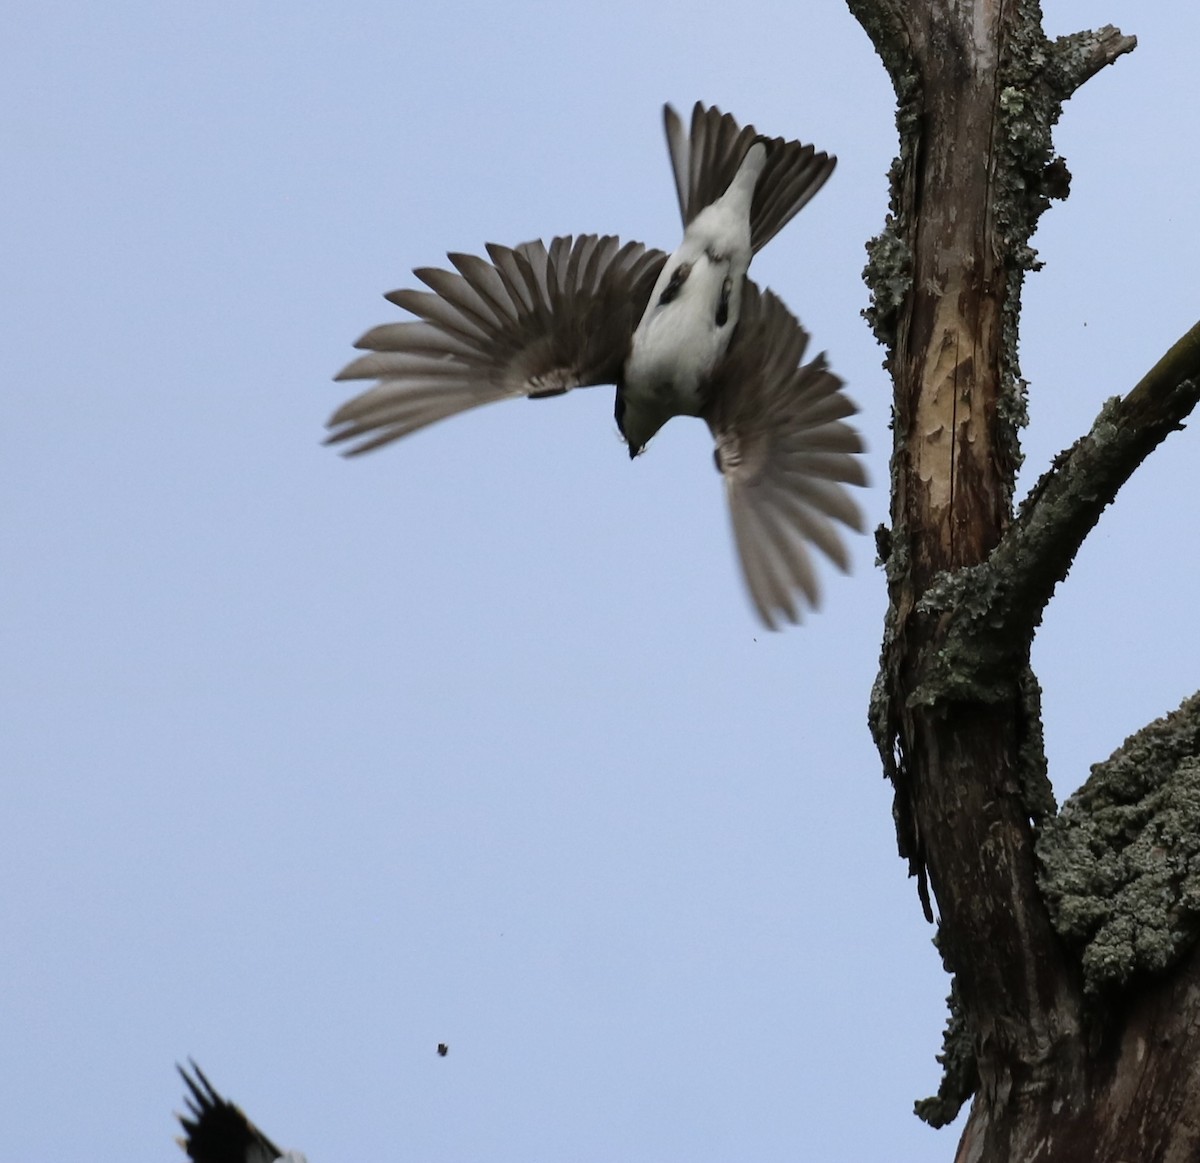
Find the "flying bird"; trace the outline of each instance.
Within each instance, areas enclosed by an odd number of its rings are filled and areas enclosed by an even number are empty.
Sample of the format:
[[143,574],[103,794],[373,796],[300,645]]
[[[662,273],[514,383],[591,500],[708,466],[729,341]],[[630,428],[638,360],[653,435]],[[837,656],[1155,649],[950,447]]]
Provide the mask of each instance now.
[[757,613],[772,630],[781,618],[797,623],[805,601],[815,609],[821,596],[809,548],[813,545],[845,572],[850,562],[838,525],[862,531],[862,516],[846,485],[865,485],[861,436],[845,421],[857,411],[822,355],[802,364],[809,335],[775,294],[758,288],[746,275],[752,258],[813,196],[831,175],[837,159],[800,142],[765,137],[716,108],[696,103],[688,133],[672,106],[664,106],[666,139],[685,231],[673,255],[612,236],[583,235],[486,248],[488,258],[450,252],[453,271],[421,267],[413,273],[429,290],[396,290],[385,297],[417,318],[371,328],[355,345],[368,352],[339,372],[338,380],[376,380],[376,385],[345,403],[330,418],[328,443],[350,442],[348,454],[364,453],[469,408],[508,398],[555,396],[576,387],[615,384],[615,420],[633,459],[664,424],[677,415],[705,419],[715,441],[715,464],[723,476],[744,578]]
[[249,1121],[240,1108],[220,1096],[197,1065],[191,1062],[194,1079],[181,1067],[177,1067],[189,1091],[185,1097],[189,1114],[177,1116],[186,1135],[178,1141],[189,1158],[197,1163],[308,1163],[301,1152],[281,1150]]

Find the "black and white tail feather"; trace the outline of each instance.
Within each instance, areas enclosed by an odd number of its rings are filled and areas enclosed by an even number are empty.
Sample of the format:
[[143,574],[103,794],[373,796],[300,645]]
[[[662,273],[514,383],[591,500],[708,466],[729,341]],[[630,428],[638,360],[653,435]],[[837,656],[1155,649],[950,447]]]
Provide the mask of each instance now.
[[[816,608],[821,594],[809,547],[814,546],[845,572],[850,564],[839,525],[862,531],[862,516],[846,485],[866,485],[861,438],[847,421],[857,410],[822,357],[803,365],[808,335],[776,295],[758,289],[744,274],[750,258],[812,198],[834,170],[835,159],[798,142],[766,138],[716,109],[696,103],[689,133],[670,105],[664,111],[666,137],[686,236],[674,255],[609,236],[585,235],[487,249],[488,258],[451,253],[453,271],[425,268],[413,272],[430,290],[399,290],[386,296],[417,319],[374,327],[356,345],[369,351],[340,372],[338,380],[376,380],[376,385],[342,405],[329,420],[329,443],[350,442],[349,454],[363,453],[467,409],[507,398],[555,396],[577,387],[616,384],[618,424],[634,455],[667,417],[685,414],[703,417],[715,437],[717,465],[724,477],[739,558],[752,602],[766,626],[799,621],[804,603]],[[659,409],[636,438],[626,422],[626,404]],[[742,184],[754,181],[746,220],[735,181],[745,166]],[[697,362],[697,346],[710,354]]]
[[189,1114],[177,1116],[185,1133],[178,1141],[189,1158],[197,1163],[308,1163],[302,1153],[282,1150],[253,1125],[237,1106],[221,1097],[195,1062],[190,1062],[193,1078],[181,1067],[176,1067],[188,1089],[185,1099]]

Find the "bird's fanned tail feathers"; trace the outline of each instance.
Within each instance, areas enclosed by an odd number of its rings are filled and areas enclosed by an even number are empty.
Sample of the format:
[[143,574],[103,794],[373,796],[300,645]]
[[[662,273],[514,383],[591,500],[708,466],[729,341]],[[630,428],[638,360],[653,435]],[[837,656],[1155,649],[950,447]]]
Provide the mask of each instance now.
[[733,116],[697,102],[693,108],[690,132],[685,131],[681,117],[669,104],[664,106],[664,125],[682,219],[685,227],[706,207],[723,195],[755,140],[762,140],[768,145],[767,164],[756,186],[750,216],[752,250],[757,253],[811,200],[835,169],[837,159],[797,141],[763,137],[752,126],[740,127]]

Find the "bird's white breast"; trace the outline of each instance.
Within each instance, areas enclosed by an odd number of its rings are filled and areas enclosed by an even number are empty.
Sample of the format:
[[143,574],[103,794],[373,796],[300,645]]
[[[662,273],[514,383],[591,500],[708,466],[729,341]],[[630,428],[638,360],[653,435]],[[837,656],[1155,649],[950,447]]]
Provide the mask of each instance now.
[[730,290],[729,321],[721,328],[716,323],[717,310],[729,272],[729,262],[714,263],[703,251],[694,264],[676,299],[659,306],[659,300],[670,276],[670,266],[666,267],[634,336],[625,370],[626,391],[633,396],[654,395],[664,404],[672,401],[678,414],[695,414],[702,404],[701,389],[710,372],[727,348],[741,294],[741,280]]
[[740,313],[743,288],[752,254],[749,218],[753,190],[766,156],[762,145],[753,145],[726,193],[702,210],[687,227],[681,245],[663,266],[631,342],[623,374],[624,432],[632,447],[639,449],[673,415],[698,415],[705,404],[705,392],[714,368],[725,355]]

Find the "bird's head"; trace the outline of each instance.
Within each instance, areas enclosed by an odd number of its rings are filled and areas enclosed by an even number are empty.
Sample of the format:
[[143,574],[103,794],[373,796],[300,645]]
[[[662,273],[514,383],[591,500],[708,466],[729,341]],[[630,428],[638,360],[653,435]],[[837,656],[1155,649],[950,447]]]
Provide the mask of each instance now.
[[659,406],[652,400],[629,398],[619,386],[616,393],[614,413],[618,428],[627,444],[631,460],[638,456],[657,432],[675,413],[667,407]]

